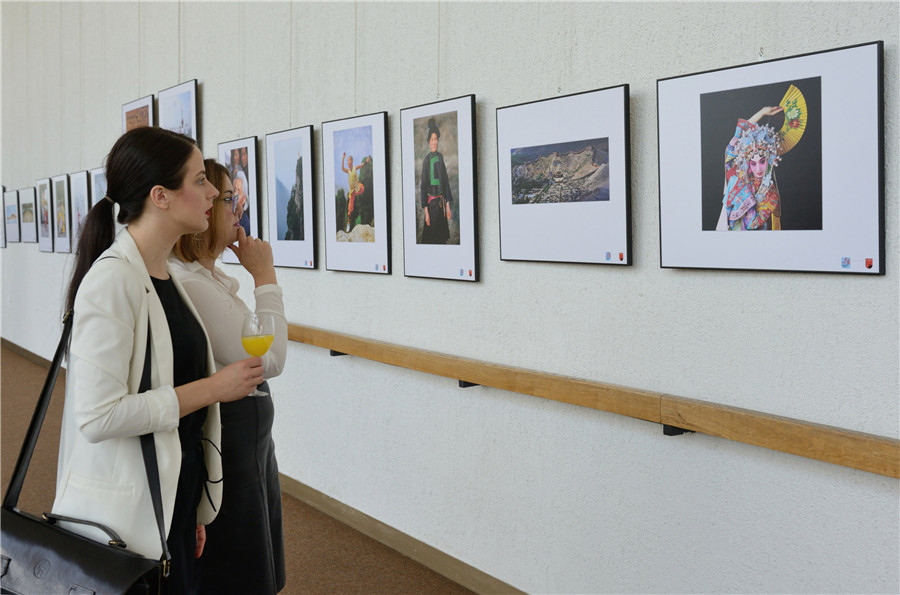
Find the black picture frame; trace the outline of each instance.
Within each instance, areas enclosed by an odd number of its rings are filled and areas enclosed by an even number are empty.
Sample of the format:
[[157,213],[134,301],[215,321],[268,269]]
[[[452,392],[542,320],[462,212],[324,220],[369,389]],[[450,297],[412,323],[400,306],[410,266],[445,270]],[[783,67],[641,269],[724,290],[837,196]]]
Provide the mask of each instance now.
[[625,84],[498,108],[496,109],[501,260],[514,260],[630,266],[632,262],[631,230],[630,86]]
[[[480,273],[478,258],[479,254],[476,161],[475,94],[454,98],[401,109],[401,149],[403,201],[404,276],[478,282]],[[433,135],[436,149],[431,151],[430,140]]]
[[165,129],[189,136],[199,143],[199,119],[197,95],[198,89],[197,79],[192,79],[158,92],[158,104],[159,126]]
[[6,191],[4,186],[3,195],[3,211],[5,240],[9,243],[16,243],[21,242],[20,229],[20,213],[18,195],[18,191],[14,190],[10,191]]
[[883,41],[879,41],[658,80],[660,266],[664,268],[693,268],[764,271],[885,274],[884,188]]
[[146,126],[154,126],[154,97],[152,94],[127,103],[122,106],[122,132],[124,133],[134,128]]
[[[383,274],[391,274],[391,231],[388,175],[387,112],[377,113],[324,122],[322,126],[322,144],[326,270]],[[358,177],[357,194],[351,197],[350,171],[352,167]],[[346,156],[355,159],[356,166]]]
[[308,125],[266,135],[266,169],[267,193],[268,240],[272,247],[275,266],[312,269],[316,268],[316,219],[314,194],[315,182],[314,178],[313,127]]
[[37,199],[38,219],[38,237],[39,251],[50,253],[54,252],[53,212],[53,201],[50,178],[42,178],[35,181],[35,186]]
[[[258,140],[256,135],[230,141],[222,142],[217,145],[217,161],[225,167],[234,186],[234,196],[243,201],[244,210],[240,223],[248,236],[261,237],[261,219],[260,215],[261,203],[259,189],[257,145]],[[238,264],[238,258],[229,250],[225,250],[222,256],[222,262],[229,264]]]

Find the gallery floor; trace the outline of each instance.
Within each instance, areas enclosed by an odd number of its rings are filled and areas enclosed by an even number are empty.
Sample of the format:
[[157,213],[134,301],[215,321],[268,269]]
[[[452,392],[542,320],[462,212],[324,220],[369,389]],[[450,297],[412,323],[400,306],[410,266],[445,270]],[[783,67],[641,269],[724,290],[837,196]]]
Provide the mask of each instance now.
[[[471,592],[446,578],[288,495],[283,495],[283,505],[287,575],[287,585],[282,594],[397,594],[404,593],[457,595]],[[47,372],[46,368],[5,345],[0,350],[0,420],[2,488],[5,492]],[[55,488],[56,463],[65,379],[64,371],[59,378],[19,503],[21,509],[36,513],[50,510]]]

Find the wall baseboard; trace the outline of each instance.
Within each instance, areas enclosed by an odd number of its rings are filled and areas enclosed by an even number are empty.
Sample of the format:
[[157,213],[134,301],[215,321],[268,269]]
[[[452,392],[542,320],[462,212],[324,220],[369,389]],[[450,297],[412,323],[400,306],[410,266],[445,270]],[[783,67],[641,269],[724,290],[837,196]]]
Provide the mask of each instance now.
[[[5,349],[7,349],[35,364],[45,368],[49,368],[51,364],[51,361],[39,356],[36,354],[4,338],[0,338],[0,346]],[[60,373],[64,373],[64,368],[61,368]]]
[[280,474],[282,491],[321,512],[408,557],[428,568],[471,590],[481,594],[520,594],[524,592],[400,531],[284,474]]

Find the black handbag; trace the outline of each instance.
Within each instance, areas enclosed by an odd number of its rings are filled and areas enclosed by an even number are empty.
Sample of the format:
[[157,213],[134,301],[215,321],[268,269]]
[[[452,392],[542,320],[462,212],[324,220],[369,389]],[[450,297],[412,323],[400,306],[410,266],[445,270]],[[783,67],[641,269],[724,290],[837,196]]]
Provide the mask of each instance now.
[[[141,436],[141,445],[164,555],[159,560],[151,559],[127,549],[127,545],[112,529],[93,522],[45,513],[40,518],[20,510],[16,506],[25,477],[49,403],[72,328],[72,311],[65,315],[63,333],[37,404],[2,505],[0,521],[2,564],[0,587],[3,593],[20,594],[98,594],[147,593],[160,590],[169,573],[170,555],[166,544],[159,477],[154,438],[152,434]],[[103,530],[109,537],[108,546],[57,526],[58,521],[90,525]],[[150,332],[140,388],[141,392],[149,389],[150,365]]]

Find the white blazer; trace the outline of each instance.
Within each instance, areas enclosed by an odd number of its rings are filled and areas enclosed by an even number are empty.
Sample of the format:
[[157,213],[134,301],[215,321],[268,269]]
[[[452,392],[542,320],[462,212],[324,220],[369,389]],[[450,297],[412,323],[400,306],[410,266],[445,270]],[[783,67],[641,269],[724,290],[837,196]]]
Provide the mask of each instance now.
[[[126,228],[119,232],[113,245],[94,263],[79,286],[74,307],[74,320],[68,360],[66,391],[61,433],[56,495],[53,513],[101,523],[115,530],[130,549],[151,558],[160,558],[162,551],[138,436],[153,431],[155,438],[166,532],[170,529],[181,462],[178,400],[174,390],[172,344],[165,313],[134,240]],[[204,450],[209,480],[206,485],[209,496],[202,497],[198,510],[198,524],[208,524],[215,518],[222,496],[222,473],[220,450],[221,427],[218,403],[209,406],[204,429]],[[151,390],[138,394],[147,343],[148,319],[151,335]],[[108,541],[104,534],[90,527],[68,523],[64,527],[99,541]],[[174,285],[199,322],[200,318],[178,280]],[[208,374],[215,373],[214,359],[207,339]]]

